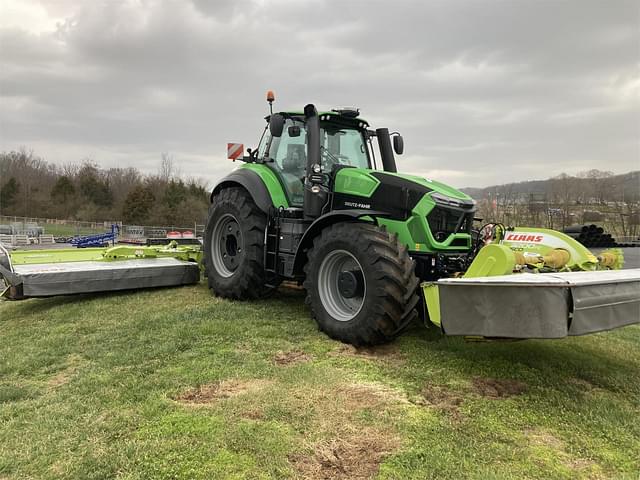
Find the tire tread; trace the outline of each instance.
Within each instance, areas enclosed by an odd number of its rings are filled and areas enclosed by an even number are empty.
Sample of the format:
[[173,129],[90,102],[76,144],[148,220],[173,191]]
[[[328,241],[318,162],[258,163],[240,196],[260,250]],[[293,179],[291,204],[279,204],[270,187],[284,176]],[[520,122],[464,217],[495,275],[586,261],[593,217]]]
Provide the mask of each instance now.
[[[414,273],[415,266],[414,261],[409,257],[407,247],[399,242],[397,235],[389,233],[386,229],[370,224],[354,223],[339,223],[328,227],[315,238],[312,246],[307,253],[309,259],[304,268],[306,276],[304,283],[307,294],[305,301],[311,308],[312,315],[317,322],[321,330],[331,337],[357,346],[381,344],[391,341],[404,331],[417,316],[416,307],[420,298],[417,292],[419,282]],[[314,276],[319,265],[318,250],[331,241],[345,241],[357,246],[358,251],[363,252],[365,261],[371,269],[378,285],[374,292],[374,304],[368,310],[370,314],[374,313],[376,318],[366,322],[360,322],[351,329],[334,329],[331,322],[326,322],[323,317],[326,313],[319,303],[319,298],[315,292],[317,288]]]

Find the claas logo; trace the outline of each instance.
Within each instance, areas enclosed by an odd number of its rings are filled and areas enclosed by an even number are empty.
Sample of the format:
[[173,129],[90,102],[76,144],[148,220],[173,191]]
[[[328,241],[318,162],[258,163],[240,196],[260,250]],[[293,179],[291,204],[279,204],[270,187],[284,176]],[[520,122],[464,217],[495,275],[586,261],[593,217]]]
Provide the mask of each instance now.
[[505,239],[507,241],[531,242],[536,243],[541,243],[545,237],[542,235],[520,234],[520,233],[508,233]]

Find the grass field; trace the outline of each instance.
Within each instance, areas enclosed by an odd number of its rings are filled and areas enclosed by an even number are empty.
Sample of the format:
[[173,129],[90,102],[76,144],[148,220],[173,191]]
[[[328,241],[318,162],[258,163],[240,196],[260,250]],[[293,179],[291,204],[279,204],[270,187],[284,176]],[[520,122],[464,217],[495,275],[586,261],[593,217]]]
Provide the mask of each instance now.
[[70,237],[78,235],[89,235],[99,233],[104,233],[110,229],[101,227],[99,228],[79,227],[74,224],[56,224],[52,223],[50,224],[43,224],[45,234],[53,235],[56,237],[61,236]]
[[192,287],[130,293],[0,303],[0,478],[97,478],[143,479],[292,478],[504,479],[593,478],[637,479],[640,468],[640,328],[635,326],[603,334],[558,341],[531,341],[512,343],[470,343],[416,326],[391,346],[359,351],[326,338],[309,319],[301,291],[283,291],[270,300],[253,303],[230,302],[212,298],[203,285]]

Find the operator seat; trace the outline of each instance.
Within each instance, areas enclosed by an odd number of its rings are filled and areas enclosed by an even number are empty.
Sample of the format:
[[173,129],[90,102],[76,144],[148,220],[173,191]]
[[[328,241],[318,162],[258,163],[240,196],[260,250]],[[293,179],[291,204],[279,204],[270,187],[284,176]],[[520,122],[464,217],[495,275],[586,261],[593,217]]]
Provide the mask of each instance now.
[[306,147],[302,144],[291,144],[287,146],[287,152],[286,156],[283,160],[282,165],[283,178],[287,192],[291,198],[292,202],[297,203],[302,203],[304,192],[304,180],[306,164]]

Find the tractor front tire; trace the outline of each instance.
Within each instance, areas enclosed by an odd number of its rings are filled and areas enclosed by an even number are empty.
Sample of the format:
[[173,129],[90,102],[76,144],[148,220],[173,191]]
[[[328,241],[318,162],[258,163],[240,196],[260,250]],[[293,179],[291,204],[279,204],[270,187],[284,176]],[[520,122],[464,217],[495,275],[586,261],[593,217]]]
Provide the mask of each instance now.
[[224,189],[214,196],[209,212],[204,239],[204,265],[209,287],[213,294],[221,297],[240,300],[262,298],[271,292],[272,288],[266,286],[264,267],[264,237],[267,221],[267,217],[257,206],[248,192],[239,186]]
[[326,228],[314,241],[313,246],[307,253],[308,261],[305,267],[306,278],[304,284],[307,294],[306,300],[320,329],[330,337],[355,346],[374,345],[389,342],[398,336],[417,316],[416,308],[419,298],[417,293],[418,281],[414,272],[415,264],[409,256],[406,246],[399,242],[396,235],[388,233],[385,229],[371,224],[355,223],[339,223]]

